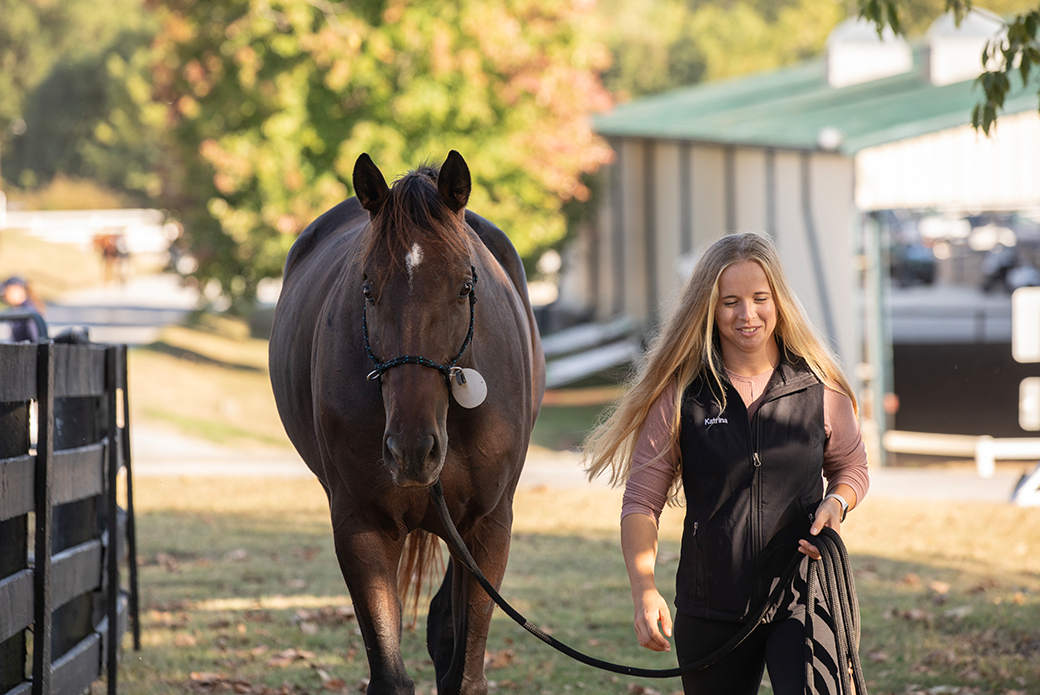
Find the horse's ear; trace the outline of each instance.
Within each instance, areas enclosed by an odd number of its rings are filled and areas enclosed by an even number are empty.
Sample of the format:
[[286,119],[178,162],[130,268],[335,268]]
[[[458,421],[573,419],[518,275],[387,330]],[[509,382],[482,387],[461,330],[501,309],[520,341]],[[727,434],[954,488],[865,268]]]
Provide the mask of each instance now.
[[389,196],[389,189],[382,174],[367,153],[363,153],[357,159],[353,172],[353,184],[356,195],[363,208],[369,212],[372,217],[376,216]]
[[466,207],[472,188],[470,172],[464,159],[457,151],[451,150],[441,168],[438,177],[438,190],[442,199],[453,212],[458,212]]

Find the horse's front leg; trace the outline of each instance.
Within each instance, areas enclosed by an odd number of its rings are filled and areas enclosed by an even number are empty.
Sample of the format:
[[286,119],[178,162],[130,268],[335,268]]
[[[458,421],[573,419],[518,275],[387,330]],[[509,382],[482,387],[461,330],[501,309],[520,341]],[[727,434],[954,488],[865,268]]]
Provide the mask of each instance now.
[[[451,578],[454,649],[451,665],[443,676],[438,673],[438,695],[485,695],[488,691],[488,684],[484,672],[484,662],[487,637],[494,607],[493,602],[469,571],[453,560]],[[478,565],[492,585],[499,589],[505,572],[509,551],[512,514],[508,506],[477,522],[461,534]]]
[[407,674],[401,653],[401,608],[397,582],[397,570],[405,538],[388,537],[385,533],[372,529],[352,529],[348,531],[337,525],[334,514],[334,539],[338,560],[351,597],[366,649],[370,672],[370,681],[367,691],[370,695],[414,695],[414,684]]

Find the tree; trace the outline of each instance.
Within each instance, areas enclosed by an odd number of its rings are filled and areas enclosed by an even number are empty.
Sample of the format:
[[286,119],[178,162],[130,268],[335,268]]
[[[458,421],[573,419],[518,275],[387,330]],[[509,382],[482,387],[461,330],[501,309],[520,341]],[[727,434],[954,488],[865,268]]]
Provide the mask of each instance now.
[[470,207],[501,225],[527,260],[564,238],[563,202],[588,196],[580,176],[609,161],[610,149],[592,133],[588,115],[608,107],[611,99],[596,77],[609,61],[584,5],[566,0],[476,0],[424,2],[401,0],[332,3],[326,0],[172,0],[156,7],[163,25],[154,45],[152,69],[157,101],[166,104],[181,163],[177,189],[172,191],[204,283],[219,282],[222,293],[239,303],[251,301],[261,278],[279,276],[284,256],[296,235],[318,214],[351,194],[351,170],[358,155],[367,151],[385,172],[403,173],[424,161],[438,162],[452,148],[466,155],[475,182]]
[[690,23],[691,10],[686,0],[598,0],[595,11],[606,31],[603,36],[612,57],[612,62],[602,75],[604,85],[622,101],[696,83],[702,79],[704,71],[704,60],[699,49],[698,37],[692,34]]
[[[99,92],[103,90],[96,70],[92,73],[76,72],[96,62],[123,33],[140,31],[145,20],[140,8],[141,0],[111,0],[100,5],[92,0],[63,0],[59,2],[38,0],[0,0],[0,140],[0,151],[6,163],[15,150],[20,138],[35,127],[42,134],[41,119],[54,118],[54,111],[41,111],[30,103],[35,92],[47,80],[74,91],[64,94],[58,92],[57,96],[76,97],[93,109],[96,105]],[[64,125],[69,134],[86,126],[71,123],[73,111],[65,102],[63,110],[71,113]],[[52,143],[47,154],[51,162],[63,157]],[[33,169],[23,161],[16,168],[18,173]],[[17,182],[5,168],[5,178]],[[37,98],[37,108],[46,99]]]
[[717,79],[773,69],[800,61],[816,55],[822,51],[829,33],[844,17],[844,9],[836,3],[816,0],[803,0],[775,7],[759,9],[752,3],[738,0],[728,6],[709,4],[701,6],[691,17],[691,32],[699,38],[698,45],[704,58],[706,79]]
[[[972,108],[972,125],[976,130],[981,129],[988,135],[996,122],[998,113],[1002,108],[1006,97],[1012,88],[1012,75],[1017,70],[1021,78],[1022,88],[1029,87],[1034,67],[1040,67],[1040,38],[1037,33],[1040,28],[1040,8],[1019,12],[1006,21],[1007,29],[1005,34],[990,41],[980,57],[981,64],[987,69],[976,79],[984,92],[982,100]],[[903,32],[902,9],[898,0],[859,0],[861,15],[876,24],[879,34],[888,26],[898,34]],[[952,11],[959,22],[972,7],[972,0],[946,0],[946,10]]]

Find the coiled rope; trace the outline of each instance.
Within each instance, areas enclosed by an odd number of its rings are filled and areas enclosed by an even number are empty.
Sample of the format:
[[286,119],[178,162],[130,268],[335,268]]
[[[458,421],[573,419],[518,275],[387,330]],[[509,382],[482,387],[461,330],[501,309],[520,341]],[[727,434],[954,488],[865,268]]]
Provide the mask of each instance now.
[[[728,654],[746,639],[763,620],[766,613],[779,599],[784,590],[792,581],[804,556],[797,551],[768,598],[746,626],[716,651],[700,660],[670,669],[649,669],[612,663],[584,654],[549,635],[528,620],[508,603],[489,582],[475,561],[453,523],[445,501],[442,486],[439,479],[431,488],[431,495],[447,535],[447,541],[461,562],[471,573],[483,589],[506,614],[527,631],[556,650],[580,662],[598,669],[633,677],[670,678],[706,668]],[[846,549],[837,533],[826,526],[813,542],[821,552],[821,561],[810,561],[808,577],[806,639],[811,655],[813,624],[815,620],[815,589],[817,582],[823,589],[823,599],[830,608],[837,627],[838,665],[851,662],[856,695],[867,695],[858,655],[859,637],[859,609]],[[807,692],[811,692],[813,681],[813,660],[811,656],[807,661]],[[842,679],[842,692],[849,693],[850,677],[847,670],[839,667]]]

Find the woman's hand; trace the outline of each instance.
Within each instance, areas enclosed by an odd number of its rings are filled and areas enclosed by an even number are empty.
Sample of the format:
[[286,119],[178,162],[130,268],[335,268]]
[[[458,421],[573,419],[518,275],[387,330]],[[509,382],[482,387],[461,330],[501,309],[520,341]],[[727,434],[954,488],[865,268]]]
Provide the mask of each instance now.
[[655,651],[670,651],[671,647],[667,638],[672,636],[672,621],[667,603],[656,588],[654,573],[658,542],[658,532],[655,518],[641,514],[629,514],[622,519],[621,528],[622,549],[631,584],[634,609],[634,628],[640,645]]
[[[818,535],[824,527],[830,527],[840,535],[842,504],[834,497],[825,500],[818,506],[809,532],[812,537]],[[821,556],[817,547],[804,539],[800,539],[798,551],[815,560],[819,560]]]
[[635,611],[634,628],[639,644],[643,647],[660,652],[666,652],[672,650],[668,638],[672,636],[672,621],[667,603],[657,590],[649,590],[642,593],[640,597],[634,597]]

